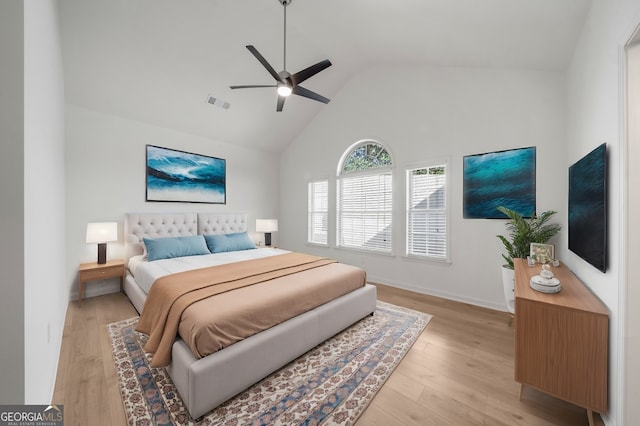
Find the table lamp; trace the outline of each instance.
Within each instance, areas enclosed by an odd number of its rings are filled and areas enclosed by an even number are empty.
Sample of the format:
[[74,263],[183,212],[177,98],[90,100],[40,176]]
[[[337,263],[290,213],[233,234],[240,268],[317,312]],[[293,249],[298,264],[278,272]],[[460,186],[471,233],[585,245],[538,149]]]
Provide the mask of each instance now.
[[86,243],[98,243],[98,251],[97,264],[106,264],[106,243],[108,242],[117,241],[117,222],[101,222],[97,223],[88,223],[86,234]]
[[271,246],[271,232],[278,232],[278,219],[256,219],[256,232],[265,232],[265,246]]

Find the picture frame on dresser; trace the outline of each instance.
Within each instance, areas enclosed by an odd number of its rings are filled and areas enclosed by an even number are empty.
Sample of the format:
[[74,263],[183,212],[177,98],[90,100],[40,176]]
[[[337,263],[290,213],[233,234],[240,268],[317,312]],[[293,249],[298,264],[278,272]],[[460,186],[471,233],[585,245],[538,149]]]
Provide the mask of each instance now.
[[226,160],[215,157],[151,145],[146,145],[145,192],[145,201],[226,204]]
[[554,254],[555,249],[554,245],[549,244],[535,243],[530,243],[530,256],[534,261],[535,263],[539,263],[543,264],[550,263],[555,259]]

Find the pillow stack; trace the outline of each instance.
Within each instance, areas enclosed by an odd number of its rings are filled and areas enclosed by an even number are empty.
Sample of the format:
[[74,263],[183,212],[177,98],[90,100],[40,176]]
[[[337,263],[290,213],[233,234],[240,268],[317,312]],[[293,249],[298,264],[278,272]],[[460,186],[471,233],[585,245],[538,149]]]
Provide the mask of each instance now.
[[155,238],[157,239],[143,238],[147,254],[148,261],[167,259],[178,257],[202,255],[208,254],[253,249],[257,248],[246,232],[241,233],[213,235],[201,235],[177,237]]

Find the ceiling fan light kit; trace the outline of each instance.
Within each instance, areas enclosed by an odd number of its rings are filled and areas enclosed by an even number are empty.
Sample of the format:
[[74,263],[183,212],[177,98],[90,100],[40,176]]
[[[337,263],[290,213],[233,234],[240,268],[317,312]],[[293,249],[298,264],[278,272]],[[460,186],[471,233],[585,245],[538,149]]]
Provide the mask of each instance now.
[[258,51],[253,45],[247,45],[246,47],[258,60],[276,81],[276,85],[241,85],[229,86],[233,89],[275,87],[278,93],[277,108],[278,112],[282,111],[286,97],[293,94],[324,103],[330,103],[329,99],[299,85],[299,84],[332,65],[330,61],[326,59],[302,70],[294,74],[290,74],[286,69],[286,7],[290,5],[292,0],[277,0],[284,6],[284,42],[283,71],[278,73]]
[[290,86],[282,84],[283,85],[279,85],[277,91],[278,95],[281,96],[286,97],[291,95],[292,93],[292,89]]

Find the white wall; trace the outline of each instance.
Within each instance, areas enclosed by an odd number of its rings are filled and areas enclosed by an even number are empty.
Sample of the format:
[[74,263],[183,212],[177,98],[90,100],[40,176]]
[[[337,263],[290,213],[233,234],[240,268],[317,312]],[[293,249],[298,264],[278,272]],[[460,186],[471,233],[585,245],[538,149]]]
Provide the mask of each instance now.
[[57,14],[57,2],[53,0],[3,1],[0,6],[0,49],[3,60],[0,84],[0,125],[3,149],[0,158],[0,183],[2,198],[0,210],[0,233],[3,239],[3,251],[0,262],[3,279],[0,304],[2,347],[0,359],[1,370],[0,404],[47,404],[51,402],[54,386],[67,302],[68,287],[64,280],[64,252],[61,248],[65,241],[64,212],[64,89]]
[[[77,268],[79,263],[95,261],[97,256],[96,245],[85,245],[86,224],[90,222],[103,221],[115,221],[119,223],[119,242],[108,244],[108,258],[120,258],[124,257],[123,236],[123,215],[128,212],[246,212],[249,216],[249,231],[255,231],[255,219],[277,217],[279,197],[277,172],[278,166],[278,155],[249,149],[135,121],[108,115],[67,104],[66,129],[66,176],[67,278],[72,283],[71,296],[74,300],[77,296]],[[226,159],[227,177],[227,205],[215,204],[170,203],[145,202],[145,144],[154,145],[222,158]],[[109,280],[103,284],[91,282],[85,289],[85,295],[90,296],[119,290],[117,280]],[[263,239],[262,234],[253,234],[254,239]]]
[[[609,151],[609,207],[608,211],[609,249],[609,268],[606,274],[601,273],[565,249],[563,255],[572,270],[610,309],[609,390],[610,412],[604,417],[607,425],[627,425],[636,423],[637,418],[624,418],[624,406],[637,404],[637,394],[625,394],[623,389],[627,373],[624,369],[624,353],[620,350],[623,342],[620,337],[624,335],[623,308],[619,300],[625,285],[623,271],[625,267],[621,236],[625,231],[622,225],[624,202],[621,190],[625,176],[623,172],[623,134],[622,130],[624,105],[622,70],[623,47],[629,40],[633,31],[640,22],[640,0],[594,0],[591,10],[567,74],[568,111],[567,120],[567,167],[599,144],[607,142]],[[632,307],[638,309],[638,301],[633,301]]]
[[636,33],[637,40],[634,45],[628,48],[627,76],[628,86],[628,146],[626,167],[628,172],[628,178],[625,196],[628,202],[628,215],[626,219],[627,232],[623,234],[626,238],[626,251],[625,262],[627,262],[626,293],[621,289],[621,302],[624,307],[621,311],[621,317],[626,315],[626,333],[620,337],[624,342],[621,360],[624,364],[624,395],[629,401],[625,406],[620,418],[633,419],[640,419],[640,406],[630,402],[630,396],[640,394],[640,341],[640,311],[637,307],[640,299],[640,288],[637,284],[640,280],[640,265],[632,261],[640,258],[640,247],[637,243],[640,239],[640,225],[637,220],[640,215],[640,170],[636,165],[640,163],[640,33]]
[[[555,221],[566,223],[566,168],[564,99],[565,93],[563,73],[493,69],[379,66],[365,71],[350,80],[282,155],[280,181],[282,194],[280,235],[282,247],[331,256],[366,269],[370,280],[502,310],[506,310],[501,283],[502,246],[496,235],[505,233],[503,220],[462,219],[462,159],[464,155],[529,146],[537,146],[537,210],[558,210]],[[329,177],[331,206],[335,206],[335,174],[341,156],[352,143],[369,137],[378,139],[391,151],[395,166],[395,257],[371,255],[331,248],[322,248],[306,245],[307,182],[312,178]],[[404,222],[404,166],[439,158],[449,158],[451,221],[451,264],[409,261],[402,257],[403,249],[399,244]],[[335,241],[334,229],[330,227],[330,241]]]
[[5,0],[0,3],[0,88],[0,138],[2,146],[2,155],[0,155],[0,194],[2,198],[0,205],[0,234],[3,240],[0,258],[0,271],[2,271],[2,297],[0,297],[0,336],[3,342],[0,346],[0,404],[21,404],[24,400],[24,239],[23,231],[24,213],[23,185],[24,181],[24,151],[23,147],[24,133],[24,61],[23,50],[24,28],[24,13],[22,0]]
[[64,93],[63,72],[56,0],[28,0],[24,2],[25,25],[24,53],[25,65],[24,175],[25,267],[25,404],[48,404],[52,398],[68,298],[68,286],[64,278],[65,252],[62,248],[65,240],[64,122]]

